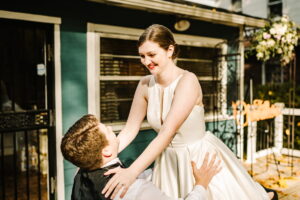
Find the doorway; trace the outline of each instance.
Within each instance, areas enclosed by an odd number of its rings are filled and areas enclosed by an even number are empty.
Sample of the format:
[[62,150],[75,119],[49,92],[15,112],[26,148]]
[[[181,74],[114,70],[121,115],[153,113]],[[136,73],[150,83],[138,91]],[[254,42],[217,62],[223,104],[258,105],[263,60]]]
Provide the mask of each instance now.
[[54,117],[54,63],[53,54],[54,34],[53,25],[40,23],[3,19],[0,19],[1,30],[0,37],[0,112],[0,199],[54,199],[55,195],[54,189],[56,173],[55,130]]

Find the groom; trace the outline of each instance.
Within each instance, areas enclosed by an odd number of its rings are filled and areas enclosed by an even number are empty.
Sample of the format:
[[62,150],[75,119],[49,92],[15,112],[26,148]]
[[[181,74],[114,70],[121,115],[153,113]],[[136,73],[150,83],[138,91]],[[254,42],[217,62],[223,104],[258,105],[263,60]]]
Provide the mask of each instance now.
[[[94,115],[85,115],[80,119],[71,127],[63,138],[61,144],[61,150],[64,157],[75,165],[81,168],[80,169],[75,177],[72,193],[72,200],[90,200],[109,199],[109,197],[105,197],[101,192],[112,175],[108,176],[104,176],[103,174],[110,169],[122,166],[117,156],[119,142],[111,128],[100,123]],[[207,200],[206,189],[210,181],[220,170],[219,162],[215,165],[215,156],[208,163],[208,155],[206,155],[202,166],[197,170],[195,163],[192,163],[193,173],[195,180],[195,186],[191,193],[184,199],[188,200]],[[150,182],[143,179],[137,179],[128,189],[127,194],[121,199],[126,200],[130,200],[134,199],[139,200],[172,200],[173,198],[167,196],[157,188]],[[121,192],[113,199],[120,199]]]

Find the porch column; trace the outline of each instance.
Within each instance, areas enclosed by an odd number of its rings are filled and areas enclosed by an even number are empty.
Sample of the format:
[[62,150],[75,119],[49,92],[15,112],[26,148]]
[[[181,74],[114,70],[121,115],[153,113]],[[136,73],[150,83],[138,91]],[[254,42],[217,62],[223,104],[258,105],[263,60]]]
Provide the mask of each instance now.
[[[274,143],[276,153],[280,154],[280,152],[283,147],[283,122],[284,124],[283,118],[283,114],[281,114],[276,117],[275,116],[274,122],[275,120],[274,127],[274,139],[275,145]],[[276,103],[274,104],[282,109],[284,106],[284,104],[282,103]]]
[[[244,102],[244,43],[242,42],[240,42],[239,45],[240,61],[237,72],[237,80],[239,84],[239,93],[238,100],[239,98],[240,102]],[[240,127],[238,127],[239,134],[238,139],[238,157],[240,157],[241,161],[245,160],[243,158],[244,151],[243,153],[244,145],[244,126],[243,128],[244,121],[244,117],[245,116],[241,115],[243,110],[243,106],[241,106],[239,110],[238,117],[240,117]],[[240,26],[239,28],[240,30],[239,37],[239,41],[245,41],[244,40],[244,26]]]
[[247,143],[247,158],[246,163],[255,163],[256,144],[257,128],[257,122],[249,122],[248,126]]

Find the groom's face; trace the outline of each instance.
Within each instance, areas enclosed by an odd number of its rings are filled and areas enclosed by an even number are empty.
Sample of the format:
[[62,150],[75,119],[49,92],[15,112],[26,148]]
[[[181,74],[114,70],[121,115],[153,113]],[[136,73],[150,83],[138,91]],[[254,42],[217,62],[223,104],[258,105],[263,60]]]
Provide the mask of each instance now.
[[116,154],[116,156],[118,152],[119,142],[118,138],[117,138],[115,133],[113,132],[111,127],[109,126],[107,126],[101,123],[99,123],[99,128],[101,132],[105,135],[107,140],[109,144],[108,144],[111,148],[113,152],[113,154]]

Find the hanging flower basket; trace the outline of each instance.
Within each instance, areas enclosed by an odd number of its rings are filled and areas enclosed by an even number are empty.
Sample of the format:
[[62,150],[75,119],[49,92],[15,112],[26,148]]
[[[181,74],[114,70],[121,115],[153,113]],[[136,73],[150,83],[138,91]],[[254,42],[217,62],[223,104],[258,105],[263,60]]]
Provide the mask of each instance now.
[[280,61],[281,66],[287,65],[293,59],[295,46],[297,46],[299,35],[295,23],[289,20],[288,16],[282,16],[284,17],[272,19],[265,27],[253,33],[250,48],[250,53],[255,53],[257,59],[265,62],[271,59]]

